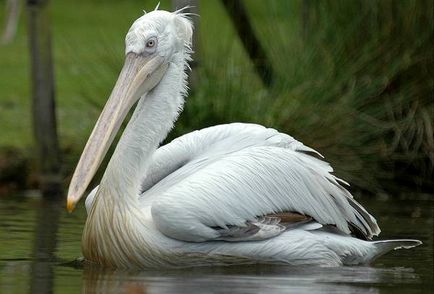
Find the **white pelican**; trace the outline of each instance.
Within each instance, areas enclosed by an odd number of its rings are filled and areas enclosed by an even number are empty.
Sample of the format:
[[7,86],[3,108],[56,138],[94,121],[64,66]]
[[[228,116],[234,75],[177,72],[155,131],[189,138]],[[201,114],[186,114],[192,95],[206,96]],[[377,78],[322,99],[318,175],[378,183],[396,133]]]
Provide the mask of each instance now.
[[330,266],[364,264],[392,249],[414,247],[422,242],[415,240],[366,241],[380,232],[375,219],[361,206],[341,184],[346,183],[331,174],[332,168],[318,157],[318,153],[290,136],[260,125],[239,123],[215,126],[187,134],[164,146],[158,147],[173,126],[183,106],[186,93],[186,72],[191,51],[192,24],[182,12],[170,12],[157,10],[146,14],[135,21],[126,36],[126,60],[117,82],[92,132],[71,180],[67,201],[67,209],[71,212],[86,190],[129,110],[137,102],[137,107],[112,156],[99,186],[91,192],[86,201],[88,215],[82,238],[82,252],[87,260],[104,266],[123,268],[174,267],[263,263],[296,265],[311,264]]

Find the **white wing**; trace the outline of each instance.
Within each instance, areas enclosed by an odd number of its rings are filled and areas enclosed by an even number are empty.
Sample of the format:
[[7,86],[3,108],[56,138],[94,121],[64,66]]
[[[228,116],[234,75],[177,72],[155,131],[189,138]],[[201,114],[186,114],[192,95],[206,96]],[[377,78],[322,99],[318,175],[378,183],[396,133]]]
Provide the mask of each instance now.
[[258,146],[278,146],[290,149],[315,153],[321,156],[317,151],[305,146],[300,142],[285,134],[280,133],[274,129],[264,127],[256,124],[238,123],[220,125],[202,129],[186,134],[159,148],[154,154],[151,160],[150,166],[146,173],[142,182],[142,192],[145,192],[162,179],[187,164],[192,164],[193,162],[210,160],[215,161],[223,156],[249,147]]
[[[144,191],[140,198],[143,206],[151,206],[153,219],[158,229],[167,236],[180,240],[197,242],[221,239],[230,232],[236,231],[237,241],[267,238],[283,232],[278,222],[261,221],[262,216],[283,212],[296,212],[310,216],[319,223],[334,225],[343,232],[349,234],[352,227],[369,238],[380,232],[375,219],[364,210],[340,184],[338,179],[331,174],[332,168],[325,162],[305,153],[312,150],[289,136],[261,126],[248,124],[232,124],[213,127],[185,135],[158,149],[154,156],[143,185]],[[247,228],[245,234],[239,234],[241,228]],[[252,230],[252,224],[262,230]]]

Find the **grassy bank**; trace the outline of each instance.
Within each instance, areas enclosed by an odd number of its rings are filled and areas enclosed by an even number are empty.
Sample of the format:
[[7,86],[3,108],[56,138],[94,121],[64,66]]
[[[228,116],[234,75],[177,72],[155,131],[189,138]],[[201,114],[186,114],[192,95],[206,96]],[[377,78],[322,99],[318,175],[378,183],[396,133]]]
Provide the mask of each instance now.
[[[277,81],[272,89],[265,89],[256,75],[219,1],[201,1],[201,12],[199,84],[187,101],[186,107],[175,130],[170,134],[171,138],[192,130],[219,123],[238,121],[262,123],[288,133],[317,149],[335,166],[336,172],[357,187],[374,192],[406,184],[412,187],[431,186],[434,157],[433,126],[433,73],[432,46],[433,24],[431,1],[310,1],[308,17],[302,17],[302,1],[245,1],[255,29],[277,72]],[[132,21],[140,15],[142,9],[152,9],[153,3],[138,1],[81,1],[52,1],[52,14],[57,86],[57,111],[61,144],[64,151],[65,175],[69,174],[114,83],[123,60],[123,38]],[[17,149],[27,158],[32,158],[32,141],[29,112],[28,61],[24,16],[13,44],[0,47],[0,146]],[[170,8],[170,1],[162,1],[161,6],[164,10]]]

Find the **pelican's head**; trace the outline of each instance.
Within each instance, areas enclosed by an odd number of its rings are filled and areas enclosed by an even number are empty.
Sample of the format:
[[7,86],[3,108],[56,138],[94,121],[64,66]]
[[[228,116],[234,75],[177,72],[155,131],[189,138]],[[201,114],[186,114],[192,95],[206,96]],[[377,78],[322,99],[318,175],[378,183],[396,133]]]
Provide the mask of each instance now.
[[156,55],[162,58],[169,63],[173,57],[180,53],[184,52],[185,49],[190,47],[192,34],[192,23],[180,13],[176,12],[172,13],[167,11],[155,10],[144,15],[136,20],[131,27],[125,38],[126,48],[126,55],[133,54],[145,56]]
[[182,13],[156,10],[142,16],[133,23],[125,38],[126,48],[126,56],[124,65],[114,88],[93,130],[82,154],[70,183],[67,199],[67,209],[71,212],[84,193],[97,170],[128,112],[141,96],[146,100],[146,94],[156,86],[164,75],[170,63],[188,58],[192,35],[192,24]]

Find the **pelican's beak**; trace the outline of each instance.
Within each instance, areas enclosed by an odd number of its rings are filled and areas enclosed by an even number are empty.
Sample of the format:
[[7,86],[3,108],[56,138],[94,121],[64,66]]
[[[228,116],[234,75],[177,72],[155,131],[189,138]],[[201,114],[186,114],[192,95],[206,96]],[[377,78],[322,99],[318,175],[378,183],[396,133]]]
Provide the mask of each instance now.
[[71,180],[68,192],[67,201],[67,211],[72,212],[76,204],[81,198],[100,165],[120,127],[128,112],[137,100],[156,86],[161,79],[167,69],[167,65],[162,57],[157,55],[153,56],[144,56],[133,53],[128,53],[126,57],[125,63],[114,88],[88,140]]

